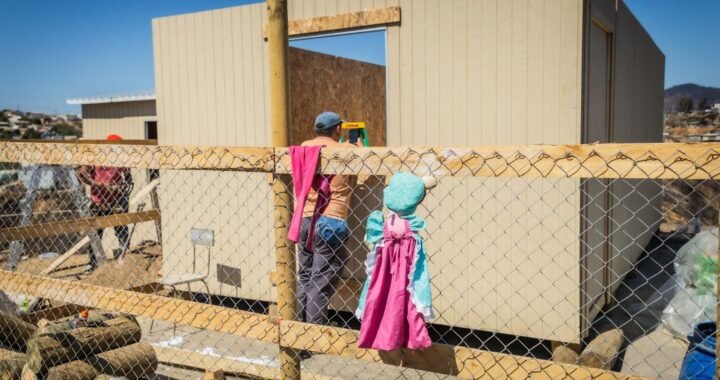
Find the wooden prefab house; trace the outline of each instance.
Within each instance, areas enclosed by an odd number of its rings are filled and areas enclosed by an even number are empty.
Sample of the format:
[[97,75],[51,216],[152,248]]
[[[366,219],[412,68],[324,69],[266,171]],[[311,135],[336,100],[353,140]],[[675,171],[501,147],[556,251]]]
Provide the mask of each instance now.
[[[663,54],[622,0],[289,0],[290,38],[374,29],[385,32],[386,66],[349,62],[339,64],[330,57],[300,58],[291,69],[291,104],[308,104],[292,114],[293,120],[308,120],[297,112],[314,108],[304,97],[329,78],[356,90],[348,97],[361,102],[332,104],[346,114],[370,111],[355,118],[375,118],[369,127],[380,133],[388,146],[468,146],[510,144],[571,144],[601,142],[661,142],[664,66]],[[608,299],[650,239],[658,219],[658,184],[652,181],[582,181],[575,179],[442,178],[424,205],[429,212],[428,246],[438,323],[468,328],[575,343],[587,335],[587,326]],[[267,18],[264,2],[238,7],[153,19],[153,42],[160,145],[269,146],[268,55],[264,31]],[[258,173],[216,172],[165,172],[160,190],[163,228],[164,275],[188,271],[192,261],[191,228],[212,229],[214,236],[210,267],[210,291],[219,295],[272,302],[276,297],[268,275],[274,270],[271,191],[266,175]],[[367,252],[361,243],[363,215],[382,204],[380,184],[356,188],[355,198],[365,203],[353,213],[352,259],[333,305],[340,310],[353,310]],[[327,93],[327,101],[341,99],[340,93]],[[316,97],[316,108],[324,108],[323,97]],[[299,130],[313,126],[292,124]]]

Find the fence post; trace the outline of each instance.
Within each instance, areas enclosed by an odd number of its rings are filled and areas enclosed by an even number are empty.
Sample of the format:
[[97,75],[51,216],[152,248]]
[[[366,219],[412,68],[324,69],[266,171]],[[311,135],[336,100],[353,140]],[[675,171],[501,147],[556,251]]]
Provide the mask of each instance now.
[[[267,30],[270,79],[270,114],[272,143],[274,147],[288,147],[289,121],[288,45],[288,27],[287,0],[267,0],[268,26]],[[287,237],[288,230],[291,219],[291,199],[290,195],[291,183],[289,176],[273,173],[275,244],[277,284],[277,306],[282,320],[294,320],[296,316],[296,260],[292,244]],[[300,379],[300,366],[299,357],[296,351],[281,345],[279,355],[281,379]]]

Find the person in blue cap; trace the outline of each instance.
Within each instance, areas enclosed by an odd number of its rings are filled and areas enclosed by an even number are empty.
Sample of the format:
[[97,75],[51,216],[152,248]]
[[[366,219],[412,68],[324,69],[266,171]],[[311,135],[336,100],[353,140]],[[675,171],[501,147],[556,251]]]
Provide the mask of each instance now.
[[[328,305],[348,257],[348,252],[344,244],[350,233],[347,222],[352,191],[357,177],[345,175],[335,175],[330,182],[330,196],[329,203],[316,222],[313,240],[309,245],[308,238],[312,216],[318,196],[317,191],[311,190],[305,204],[299,239],[298,268],[298,320],[318,324],[326,323]],[[340,142],[342,119],[336,112],[324,112],[317,116],[314,127],[316,137],[301,144],[303,146],[342,147],[357,147],[357,145]]]

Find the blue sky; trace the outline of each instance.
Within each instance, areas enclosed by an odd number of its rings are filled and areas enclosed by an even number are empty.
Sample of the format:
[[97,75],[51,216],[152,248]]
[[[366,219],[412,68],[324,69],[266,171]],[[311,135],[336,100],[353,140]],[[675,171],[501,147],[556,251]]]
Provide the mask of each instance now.
[[[257,2],[253,0],[127,0],[119,1],[77,0],[0,0],[3,17],[0,27],[3,49],[0,65],[0,108],[19,108],[29,111],[56,112],[79,112],[79,107],[65,104],[66,98],[150,89],[154,87],[151,27],[151,18]],[[666,55],[666,86],[689,82],[720,87],[720,30],[717,26],[717,18],[720,13],[720,0],[626,0],[629,6],[649,31]],[[384,37],[381,32],[366,35],[296,41],[292,45],[376,63],[384,63]]]

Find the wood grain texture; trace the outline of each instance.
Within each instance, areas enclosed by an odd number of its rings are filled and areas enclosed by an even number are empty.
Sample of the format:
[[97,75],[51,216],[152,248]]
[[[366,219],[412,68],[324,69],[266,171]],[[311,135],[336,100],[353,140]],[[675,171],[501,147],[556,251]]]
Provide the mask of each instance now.
[[135,315],[172,323],[243,336],[264,341],[277,341],[277,328],[268,316],[216,306],[165,297],[109,288],[83,283],[64,281],[4,271],[0,271],[0,286],[5,291],[58,301],[83,305],[92,308]]
[[[646,144],[515,145],[498,145],[462,148],[458,147],[368,148],[356,149],[324,148],[321,169],[325,174],[361,174],[388,175],[400,171],[409,171],[440,176],[579,178],[672,179],[714,179],[720,175],[720,143],[650,143]],[[49,144],[0,143],[0,162],[69,165],[100,165],[144,168],[187,169],[246,170],[269,172],[273,170],[273,161],[277,160],[276,172],[289,174],[290,160],[286,148],[257,148],[157,146],[128,146]]]
[[386,114],[386,83],[385,67],[377,65],[291,47],[289,51],[289,59],[291,108],[290,145],[299,145],[304,141],[315,137],[314,124],[316,116],[324,111],[334,111],[347,121],[362,121],[366,123],[371,146],[385,146],[387,141]]
[[[190,368],[194,368],[209,371],[213,371],[220,370],[225,373],[253,378],[270,379],[277,379],[280,375],[279,368],[226,358],[209,355],[193,351],[164,347],[153,345],[153,347],[160,363]],[[327,376],[303,370],[301,373],[301,379],[332,380],[338,380],[342,378],[334,376]]]
[[382,352],[357,348],[358,331],[283,320],[280,325],[280,344],[294,348],[335,355],[347,358],[405,366],[411,368],[458,376],[462,378],[494,378],[527,379],[536,376],[544,378],[601,379],[639,379],[636,377],[599,369],[594,369],[513,355],[502,354],[464,347],[434,344],[427,350],[401,350],[390,352]]
[[77,219],[55,222],[46,223],[0,229],[0,243],[12,241],[24,240],[82,232],[111,227],[160,220],[160,210],[148,210],[143,211]]
[[[293,20],[288,23],[288,34],[291,36],[310,35],[335,31],[341,31],[386,25],[399,24],[401,21],[401,10],[399,6],[369,10],[337,14],[338,15],[315,17],[298,20]],[[267,39],[267,31],[263,29],[263,36]]]
[[63,263],[87,244],[90,243],[90,237],[86,236],[83,238],[70,249],[59,257],[54,261],[39,274],[46,275],[52,272]]
[[173,146],[115,145],[101,144],[76,144],[60,143],[54,144],[38,143],[0,142],[0,162],[12,162],[28,164],[67,165],[94,165],[136,168],[161,169],[207,169],[265,171],[272,171],[272,148]]
[[[326,174],[363,174],[390,175],[400,171],[410,171],[420,175],[432,174],[438,176],[580,178],[671,179],[712,179],[720,176],[720,144],[706,144],[659,143],[655,144],[596,144],[574,145],[503,145],[462,148],[421,147],[405,148],[365,148],[359,149],[327,148],[323,150],[320,171]],[[280,173],[289,173],[290,160],[286,150],[278,149],[276,171]]]

